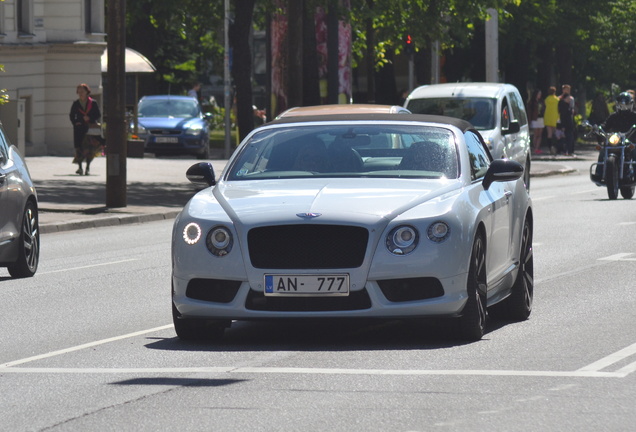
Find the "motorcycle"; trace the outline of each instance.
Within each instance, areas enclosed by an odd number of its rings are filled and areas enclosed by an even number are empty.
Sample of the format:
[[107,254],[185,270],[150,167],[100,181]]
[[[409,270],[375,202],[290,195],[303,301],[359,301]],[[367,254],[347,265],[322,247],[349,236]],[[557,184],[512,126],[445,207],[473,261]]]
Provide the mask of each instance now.
[[590,166],[590,179],[598,186],[607,188],[609,200],[617,199],[619,192],[624,199],[631,199],[634,195],[636,184],[636,161],[633,156],[634,144],[630,140],[631,135],[636,129],[636,124],[627,132],[607,132],[597,125],[592,125],[588,122],[584,122],[583,126],[590,130],[584,135],[601,137],[596,147],[599,152],[599,161]]

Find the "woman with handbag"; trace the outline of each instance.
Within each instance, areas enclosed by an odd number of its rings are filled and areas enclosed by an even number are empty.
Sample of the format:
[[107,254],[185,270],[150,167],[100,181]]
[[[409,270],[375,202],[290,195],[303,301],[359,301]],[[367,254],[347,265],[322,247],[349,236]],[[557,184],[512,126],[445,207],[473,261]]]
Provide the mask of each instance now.
[[[91,89],[87,84],[82,83],[77,86],[76,92],[78,96],[77,100],[73,102],[70,113],[70,119],[73,125],[74,133],[74,140],[75,156],[72,163],[80,165],[76,173],[80,175],[89,175],[90,164],[96,154],[101,152],[102,143],[101,134],[101,126],[99,122],[101,115],[98,104],[94,99],[90,97]],[[83,172],[82,165],[84,159],[86,162],[86,168]]]

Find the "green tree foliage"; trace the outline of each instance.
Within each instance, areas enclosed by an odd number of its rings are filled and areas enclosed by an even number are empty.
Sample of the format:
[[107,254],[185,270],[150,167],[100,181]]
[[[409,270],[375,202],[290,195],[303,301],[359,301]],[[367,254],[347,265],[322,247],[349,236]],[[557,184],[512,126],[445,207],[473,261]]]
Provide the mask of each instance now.
[[222,71],[223,47],[223,2],[204,0],[127,0],[127,46],[137,50],[148,58],[157,68],[155,92],[184,93],[196,81],[201,80],[202,76]]

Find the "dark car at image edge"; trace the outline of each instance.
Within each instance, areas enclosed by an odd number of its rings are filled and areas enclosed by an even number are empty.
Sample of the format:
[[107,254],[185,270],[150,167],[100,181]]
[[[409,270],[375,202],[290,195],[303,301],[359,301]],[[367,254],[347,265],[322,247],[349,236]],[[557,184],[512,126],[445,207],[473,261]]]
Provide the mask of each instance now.
[[6,267],[10,275],[15,278],[32,277],[37,270],[39,259],[40,241],[38,207],[37,195],[27,167],[23,158],[16,147],[10,144],[0,122],[0,267]]

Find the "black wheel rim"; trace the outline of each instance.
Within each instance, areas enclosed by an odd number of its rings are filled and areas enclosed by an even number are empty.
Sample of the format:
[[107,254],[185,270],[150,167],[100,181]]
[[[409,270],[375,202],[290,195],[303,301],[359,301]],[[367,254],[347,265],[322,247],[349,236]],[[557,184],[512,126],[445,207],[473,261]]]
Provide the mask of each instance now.
[[37,268],[39,253],[39,232],[36,212],[31,208],[27,208],[25,215],[22,229],[24,254],[29,270],[33,272]]
[[478,311],[480,327],[484,328],[486,320],[486,293],[487,289],[486,278],[486,259],[483,241],[479,236],[475,242],[473,253],[473,261],[476,289],[474,294]]
[[529,224],[526,222],[523,233],[522,242],[520,269],[522,276],[523,291],[525,304],[527,309],[531,311],[533,298],[533,260],[532,237]]

